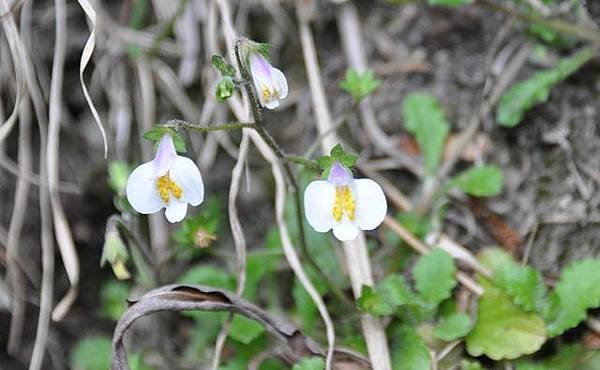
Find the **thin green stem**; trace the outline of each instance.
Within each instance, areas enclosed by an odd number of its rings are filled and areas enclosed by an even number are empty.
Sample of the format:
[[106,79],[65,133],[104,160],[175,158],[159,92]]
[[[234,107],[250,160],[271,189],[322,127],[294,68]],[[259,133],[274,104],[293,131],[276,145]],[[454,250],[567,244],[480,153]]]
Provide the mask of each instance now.
[[321,170],[321,168],[317,161],[304,158],[305,157],[299,156],[286,154],[284,159],[288,162],[297,164],[302,165],[308,168],[319,171]]
[[198,132],[230,131],[245,128],[254,128],[257,126],[253,123],[232,122],[216,125],[207,126],[195,125],[183,120],[177,119],[173,119],[164,124],[164,126],[169,127],[179,128],[180,127],[188,130],[192,130]]

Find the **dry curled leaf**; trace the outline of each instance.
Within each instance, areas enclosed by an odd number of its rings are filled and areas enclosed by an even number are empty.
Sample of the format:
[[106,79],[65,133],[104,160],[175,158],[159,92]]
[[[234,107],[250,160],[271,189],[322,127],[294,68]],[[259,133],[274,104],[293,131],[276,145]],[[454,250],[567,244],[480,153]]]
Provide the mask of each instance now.
[[[113,335],[112,352],[112,370],[129,370],[127,354],[123,341],[124,334],[137,319],[161,311],[182,311],[189,310],[212,311],[225,311],[239,314],[256,321],[263,325],[267,331],[281,343],[283,350],[280,355],[283,360],[291,364],[306,356],[325,356],[325,352],[320,345],[310,338],[304,335],[298,328],[286,321],[275,317],[258,307],[234,294],[224,290],[205,286],[182,284],[175,284],[162,287],[152,290],[136,300],[129,301],[130,306],[118,322]],[[334,356],[334,368],[338,370],[363,370],[371,368],[368,360],[347,350],[336,349]]]
[[515,253],[519,247],[521,243],[520,237],[514,228],[509,225],[501,216],[492,211],[481,201],[474,198],[469,198],[469,207],[473,213],[478,222],[481,223],[494,239],[503,247],[512,253]]

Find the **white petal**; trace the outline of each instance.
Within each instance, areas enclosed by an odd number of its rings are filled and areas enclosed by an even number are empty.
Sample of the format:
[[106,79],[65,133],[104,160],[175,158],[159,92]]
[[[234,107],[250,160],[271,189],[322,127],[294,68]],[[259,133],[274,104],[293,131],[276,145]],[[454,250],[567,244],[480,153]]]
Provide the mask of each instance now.
[[263,98],[263,94],[261,93],[262,89],[262,82],[254,73],[252,76],[256,94],[258,96],[259,102],[261,106],[265,107],[267,103],[265,102]]
[[153,162],[146,162],[133,170],[128,179],[126,189],[127,198],[132,207],[139,213],[146,214],[157,212],[165,205],[159,194],[154,174],[155,168]]
[[354,182],[356,198],[356,224],[363,230],[372,230],[379,226],[383,221],[386,215],[387,209],[387,202],[382,189],[376,182],[370,179],[358,179]]
[[204,200],[204,190],[203,181],[199,169],[193,161],[186,157],[178,156],[170,170],[170,178],[179,186],[180,186],[183,192],[181,199],[178,201],[189,203],[193,206],[198,206]]
[[337,224],[333,227],[333,233],[336,238],[341,241],[348,241],[353,240],[357,237],[359,232],[359,228],[353,223],[346,221],[342,221],[341,223]]
[[305,190],[304,195],[304,207],[307,220],[313,229],[319,232],[327,232],[334,226],[333,211],[333,207],[335,200],[335,188],[326,181],[318,180],[310,183]]
[[162,138],[159,144],[155,157],[153,161],[155,169],[154,176],[159,177],[165,175],[175,161],[177,157],[176,150],[173,141],[172,136],[166,133]]
[[284,74],[280,70],[276,68],[272,68],[272,71],[273,81],[275,84],[279,99],[284,99],[287,97],[288,91],[288,87],[286,79]]
[[279,107],[280,103],[279,104],[279,99],[275,99],[277,98],[273,99],[272,99],[264,104],[262,105],[268,109],[274,109],[278,107]]
[[185,218],[187,211],[187,203],[176,200],[171,200],[165,211],[165,215],[168,221],[172,223],[180,222]]

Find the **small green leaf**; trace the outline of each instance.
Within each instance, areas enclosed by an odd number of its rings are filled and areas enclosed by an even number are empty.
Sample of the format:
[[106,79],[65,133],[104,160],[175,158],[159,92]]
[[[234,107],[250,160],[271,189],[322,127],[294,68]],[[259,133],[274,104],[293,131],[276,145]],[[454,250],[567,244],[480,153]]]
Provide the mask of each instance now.
[[483,369],[480,363],[476,361],[463,360],[461,363],[461,367],[460,370],[481,370]]
[[453,259],[448,253],[440,249],[436,248],[429,253],[420,257],[415,266],[412,272],[416,289],[426,303],[436,306],[445,299],[450,297],[452,290],[456,285],[455,275],[456,269]]
[[402,276],[398,275],[390,275],[373,288],[368,286],[363,286],[361,296],[357,302],[359,308],[364,311],[376,316],[381,316],[390,315],[396,312],[399,306],[408,305],[413,305],[418,304],[417,299]]
[[464,192],[470,195],[481,197],[492,196],[499,194],[502,188],[503,182],[503,176],[501,170],[495,166],[481,166],[477,167],[473,167],[466,170],[455,177],[451,182],[454,184]]
[[433,96],[425,93],[413,93],[405,98],[403,105],[403,116],[405,127],[416,139],[423,154],[426,173],[430,175],[434,174],[439,164],[445,143],[450,127],[438,102]]
[[515,300],[513,301],[527,311],[532,311],[541,312],[544,305],[547,290],[542,277],[538,271],[529,266],[523,266],[511,261],[511,263],[500,265],[494,272],[494,280],[499,288],[503,289],[507,293]]
[[450,342],[463,337],[468,334],[472,327],[471,319],[467,314],[461,313],[454,313],[445,318],[441,323],[437,325],[435,329],[434,334],[437,338]]
[[375,78],[373,71],[367,70],[361,73],[353,69],[347,69],[345,79],[339,83],[340,88],[352,95],[356,102],[359,102],[366,97],[372,94],[372,93],[379,85],[381,81]]
[[211,62],[214,68],[220,73],[222,77],[228,77],[232,78],[234,77],[236,72],[234,67],[230,64],[224,60],[224,58],[219,55],[214,54],[211,59]]
[[322,370],[325,368],[325,364],[322,358],[318,357],[313,357],[309,358],[306,358],[302,359],[299,363],[294,364],[293,369],[294,370]]
[[429,351],[425,343],[421,337],[413,327],[406,325],[401,325],[396,328],[393,333],[392,362],[392,370],[430,370],[431,360]]
[[339,158],[345,154],[345,152],[342,147],[341,144],[337,144],[331,149],[330,154],[332,158]]
[[71,354],[70,365],[73,370],[105,370],[110,368],[112,348],[112,340],[107,336],[90,336],[79,341]]
[[545,310],[545,317],[549,334],[552,337],[562,334],[565,330],[575,327],[586,318],[586,314],[588,309],[600,307],[600,259],[593,259],[590,258],[579,261],[573,262],[562,271],[561,276],[553,292],[551,293],[549,301]]
[[548,70],[535,73],[532,77],[524,81],[517,83],[504,93],[499,102],[496,114],[496,119],[500,125],[510,127],[516,126],[522,119],[526,111],[538,104],[545,102],[549,97],[551,88],[574,73],[592,58],[595,54],[594,49],[587,48],[580,51],[571,57],[561,60],[555,68]]
[[261,335],[265,330],[263,326],[257,322],[240,315],[235,314],[231,324],[230,337],[244,344],[248,344]]
[[511,297],[497,288],[488,281],[482,278],[481,283],[485,291],[479,302],[478,315],[477,320],[473,329],[466,338],[467,351],[473,356],[479,356],[483,354],[495,360],[508,359],[514,359],[524,355],[533,353],[540,349],[546,338],[546,332],[544,322],[537,314],[525,312],[512,301]]
[[440,6],[457,7],[463,5],[470,4],[474,1],[472,0],[427,0],[427,1],[429,5]]
[[235,90],[235,85],[231,77],[225,77],[220,80],[220,81],[217,86],[215,92],[216,96],[219,101],[224,101],[232,96]]

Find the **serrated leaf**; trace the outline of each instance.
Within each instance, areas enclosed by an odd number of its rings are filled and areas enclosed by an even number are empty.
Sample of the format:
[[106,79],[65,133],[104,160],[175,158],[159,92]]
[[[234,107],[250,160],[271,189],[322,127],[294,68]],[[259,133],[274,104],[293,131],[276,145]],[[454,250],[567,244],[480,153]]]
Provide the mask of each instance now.
[[551,294],[548,304],[545,310],[545,317],[549,334],[552,337],[562,334],[565,330],[575,327],[586,318],[587,310],[593,308],[600,307],[600,259],[586,259],[572,263],[564,269],[559,280]]
[[240,315],[235,314],[231,324],[230,337],[244,344],[248,344],[261,335],[265,330],[263,326],[257,322]]
[[224,60],[224,58],[219,55],[213,55],[211,59],[211,62],[214,68],[220,73],[222,77],[234,77],[236,72],[234,67],[230,64]]
[[471,318],[467,314],[461,313],[453,313],[445,318],[441,323],[437,325],[434,331],[434,335],[438,338],[449,342],[463,337],[468,334],[472,327]]
[[322,370],[325,368],[325,364],[322,358],[318,357],[313,357],[309,358],[306,358],[302,359],[299,363],[294,364],[293,369],[294,370]]
[[556,67],[552,69],[535,73],[531,78],[516,84],[503,94],[499,102],[496,113],[496,119],[501,126],[514,127],[521,121],[526,111],[538,104],[546,101],[549,97],[551,88],[575,72],[591,59],[595,54],[594,49],[586,48],[568,58],[562,59]]
[[390,315],[397,311],[398,306],[418,304],[417,299],[402,276],[398,275],[390,275],[373,288],[368,286],[363,286],[360,297],[357,302],[360,309],[376,316]]
[[373,71],[367,70],[361,73],[353,69],[348,69],[344,80],[339,83],[340,88],[347,92],[358,102],[372,94],[375,89],[380,85],[381,81],[375,78]]
[[542,277],[538,271],[529,266],[523,266],[513,263],[503,265],[494,271],[494,280],[499,288],[500,288],[510,295],[519,306],[528,311],[532,311],[541,312],[545,301],[547,290]]
[[446,252],[440,249],[436,248],[429,253],[420,257],[413,269],[412,274],[415,281],[415,286],[417,291],[426,303],[436,306],[445,299],[451,296],[452,289],[456,286],[455,274],[456,268],[452,257]]
[[466,170],[455,177],[451,182],[454,184],[464,192],[470,195],[481,197],[493,196],[499,194],[502,188],[503,182],[503,177],[502,172],[497,166],[480,166],[476,167],[473,167]]
[[424,341],[412,326],[402,325],[395,329],[393,335],[394,340],[392,350],[392,370],[430,370],[431,359],[429,351]]
[[406,128],[415,138],[423,154],[426,174],[433,175],[439,164],[445,143],[450,127],[440,106],[436,99],[431,95],[424,93],[413,93],[406,97],[403,103],[403,114],[404,124]]
[[467,352],[473,356],[479,356],[483,354],[495,360],[508,359],[514,359],[524,355],[533,353],[540,349],[546,338],[546,332],[543,320],[535,313],[526,312],[516,305],[508,295],[485,279],[479,279],[485,291],[479,301],[478,315],[477,320],[473,329],[466,338]]

